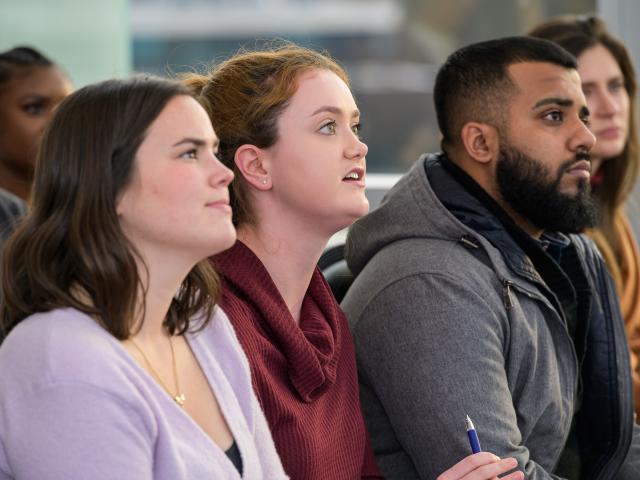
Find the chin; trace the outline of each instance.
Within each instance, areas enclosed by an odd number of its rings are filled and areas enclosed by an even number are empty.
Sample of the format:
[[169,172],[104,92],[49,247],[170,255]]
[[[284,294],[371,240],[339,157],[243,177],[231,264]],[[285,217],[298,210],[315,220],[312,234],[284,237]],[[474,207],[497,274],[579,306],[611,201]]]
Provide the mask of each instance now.
[[603,162],[609,159],[614,158],[622,154],[624,150],[625,144],[624,142],[618,142],[602,141],[598,146],[599,148],[595,149],[590,152],[592,157],[601,158]]
[[358,205],[354,205],[345,215],[340,225],[336,230],[337,231],[341,230],[348,227],[360,218],[367,214],[369,211],[369,203],[365,196],[362,202]]
[[217,253],[218,253],[232,247],[236,241],[237,239],[237,233],[234,227],[231,227],[231,231],[222,239],[221,240],[219,249]]
[[223,251],[228,249],[233,246],[237,238],[237,234],[235,229],[232,225],[224,230],[221,229],[216,232],[216,236],[209,244],[209,252],[206,256],[211,256],[222,252]]
[[352,223],[358,219],[365,215],[369,212],[369,202],[367,198],[363,194],[363,197],[358,205],[354,205],[353,211],[351,212],[353,217]]

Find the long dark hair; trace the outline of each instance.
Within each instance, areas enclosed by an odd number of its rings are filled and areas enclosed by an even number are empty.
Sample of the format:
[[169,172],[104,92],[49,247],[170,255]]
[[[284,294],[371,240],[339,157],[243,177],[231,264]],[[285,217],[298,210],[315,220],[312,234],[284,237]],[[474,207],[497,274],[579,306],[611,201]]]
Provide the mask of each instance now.
[[529,35],[550,40],[558,44],[578,58],[585,50],[598,45],[604,46],[616,60],[624,78],[624,85],[630,100],[628,140],[622,153],[616,157],[609,159],[602,165],[605,180],[593,191],[601,207],[601,218],[599,227],[616,252],[620,252],[620,242],[615,233],[615,218],[633,189],[640,167],[640,161],[635,106],[637,83],[632,61],[624,44],[609,33],[604,22],[596,16],[565,16],[552,19],[534,28]]
[[[130,336],[134,320],[141,314],[140,293],[145,294],[136,260],[142,259],[122,232],[116,212],[117,198],[135,174],[135,157],[149,127],[172,98],[190,93],[179,83],[151,77],[137,77],[129,80],[112,80],[81,88],[61,103],[44,134],[36,165],[32,209],[5,246],[2,280],[3,302],[0,308],[0,319],[5,334],[28,315],[61,307],[73,307],[92,316],[119,340]],[[173,300],[165,324],[170,333],[183,333],[189,329],[189,318],[202,310],[205,321],[210,318],[219,293],[218,278],[207,260],[196,265],[186,278]]]

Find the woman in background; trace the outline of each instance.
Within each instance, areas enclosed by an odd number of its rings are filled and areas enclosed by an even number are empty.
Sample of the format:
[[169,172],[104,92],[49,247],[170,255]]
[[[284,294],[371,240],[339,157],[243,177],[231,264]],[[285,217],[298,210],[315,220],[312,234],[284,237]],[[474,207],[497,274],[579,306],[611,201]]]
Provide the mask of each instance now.
[[[215,256],[214,263],[223,276],[222,307],[228,314],[249,359],[254,386],[287,474],[296,479],[333,479],[382,478],[374,459],[360,408],[354,348],[345,317],[316,265],[330,237],[369,211],[364,191],[367,147],[360,139],[360,115],[350,90],[347,74],[333,59],[314,51],[288,44],[278,49],[241,53],[218,65],[207,76],[191,75],[185,79],[207,110],[220,140],[220,160],[235,172],[231,193],[234,223],[238,231],[238,240],[232,248]],[[488,453],[468,457],[443,475],[440,479],[492,478],[517,466],[514,459],[500,460]],[[523,478],[518,471],[505,479]]]
[[251,384],[248,364],[226,315],[216,306],[220,283],[207,257],[231,246],[235,239],[227,188],[234,174],[216,159],[218,141],[206,113],[181,84],[153,78],[139,78],[122,81],[113,80],[86,87],[69,96],[58,108],[44,136],[37,165],[32,209],[6,244],[2,282],[4,296],[0,317],[9,334],[0,348],[0,479],[129,479],[133,480],[220,479],[286,479]]
[[35,158],[40,138],[54,108],[71,90],[71,85],[65,73],[56,65],[35,49],[27,47],[18,47],[0,53],[0,187],[28,202],[33,177]]
[[575,56],[578,61],[578,69],[590,114],[590,124],[597,141],[591,152],[592,174],[592,191],[599,204],[601,211],[599,225],[588,233],[596,242],[614,279],[621,302],[621,307],[631,351],[636,412],[640,414],[640,367],[637,360],[640,349],[640,257],[636,241],[623,207],[637,180],[640,158],[635,108],[636,92],[636,77],[628,51],[622,43],[608,32],[603,21],[597,17],[567,16],[549,20],[533,29],[529,35],[554,41]]

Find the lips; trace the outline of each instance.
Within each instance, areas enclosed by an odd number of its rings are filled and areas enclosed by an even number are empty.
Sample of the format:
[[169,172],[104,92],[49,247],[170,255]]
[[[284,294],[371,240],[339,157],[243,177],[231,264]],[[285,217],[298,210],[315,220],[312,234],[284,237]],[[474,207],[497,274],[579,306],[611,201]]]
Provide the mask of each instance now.
[[622,129],[618,127],[609,127],[611,128],[606,128],[601,130],[596,133],[597,138],[602,139],[616,139],[620,137],[622,133]]
[[225,198],[210,201],[205,204],[206,207],[215,208],[216,208],[227,211],[231,211],[231,208],[229,204],[229,199],[225,197]]
[[361,167],[354,167],[343,177],[342,181],[349,182],[360,183],[364,184],[365,170]]
[[587,178],[589,178],[591,174],[591,162],[587,160],[579,160],[570,166],[566,171],[567,174]]
[[211,206],[220,204],[224,204],[228,205],[229,203],[229,199],[228,197],[224,197],[224,198],[217,199],[208,201],[206,204],[207,206]]

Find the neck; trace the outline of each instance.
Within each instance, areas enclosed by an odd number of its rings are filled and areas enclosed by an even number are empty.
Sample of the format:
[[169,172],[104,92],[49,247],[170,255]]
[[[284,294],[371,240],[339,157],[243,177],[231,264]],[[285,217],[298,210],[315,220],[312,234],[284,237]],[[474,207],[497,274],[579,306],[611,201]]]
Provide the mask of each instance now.
[[539,240],[544,232],[545,231],[541,229],[532,224],[529,220],[524,217],[520,215],[514,210],[504,201],[500,198],[493,197],[497,202],[505,211],[514,222],[519,227],[533,238]]
[[160,338],[167,335],[164,323],[172,301],[180,286],[193,266],[193,263],[175,261],[175,257],[169,254],[163,254],[159,251],[151,255],[145,255],[145,262],[147,266],[148,274],[145,279],[145,268],[139,263],[138,268],[143,279],[143,283],[146,287],[146,293],[143,298],[140,293],[140,301],[144,303],[144,310],[142,316],[138,318],[133,330],[135,338],[143,343],[156,341]]
[[0,187],[6,190],[28,202],[30,199],[30,192],[33,179],[33,171],[22,168],[17,168],[4,162],[0,162]]
[[299,323],[302,303],[318,261],[328,241],[328,236],[315,233],[308,225],[293,225],[291,221],[287,226],[281,221],[276,222],[267,221],[255,226],[239,226],[238,231],[238,239],[250,248],[264,265],[285,302],[294,320]]

